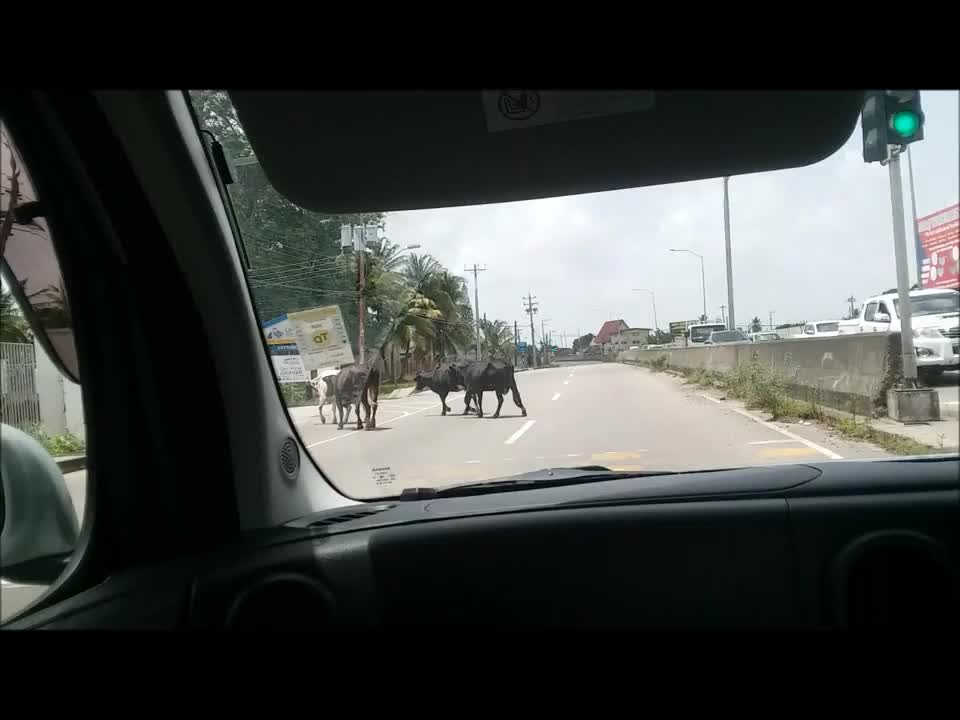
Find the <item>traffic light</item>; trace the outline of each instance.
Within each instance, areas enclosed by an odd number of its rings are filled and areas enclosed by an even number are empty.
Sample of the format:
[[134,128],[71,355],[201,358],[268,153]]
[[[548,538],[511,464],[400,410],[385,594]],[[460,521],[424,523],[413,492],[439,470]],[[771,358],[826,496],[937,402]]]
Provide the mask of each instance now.
[[890,144],[906,145],[923,139],[923,129],[924,117],[921,107],[919,90],[889,90],[886,96],[886,112],[888,120],[888,140]]
[[885,162],[888,156],[887,125],[887,111],[886,92],[881,90],[874,90],[866,93],[861,120],[863,139],[863,158],[866,163],[879,162]]
[[875,90],[866,92],[861,121],[863,136],[863,155],[865,162],[885,162],[888,157],[888,145],[903,146],[923,139],[923,129],[924,117],[921,107],[919,90],[899,90],[879,91]]

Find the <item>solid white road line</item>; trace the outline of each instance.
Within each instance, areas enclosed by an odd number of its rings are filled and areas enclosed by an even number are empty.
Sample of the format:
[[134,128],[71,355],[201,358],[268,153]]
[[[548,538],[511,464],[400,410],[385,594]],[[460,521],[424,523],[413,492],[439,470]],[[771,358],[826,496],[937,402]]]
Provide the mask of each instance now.
[[567,380],[563,382],[564,385],[568,385],[569,384],[569,380]]
[[529,420],[509,437],[505,442],[505,444],[513,444],[525,433],[535,424],[536,420]]
[[[815,443],[799,436],[787,430],[780,428],[745,411],[731,406],[727,406],[728,409],[752,420],[768,428],[826,456],[831,459],[838,460],[843,459],[842,456]],[[705,394],[701,394],[701,396],[719,405],[724,405],[726,404],[722,401]]]
[[560,397],[561,393],[556,393],[552,398],[553,401],[557,400]]
[[753,445],[775,444],[782,443],[789,443],[795,441],[788,439],[776,439],[778,440],[773,440],[751,441],[746,444]]
[[[365,431],[356,429],[347,433],[306,445],[307,449],[323,444],[341,439]],[[410,413],[386,420],[381,423],[377,425],[383,425],[421,413],[431,409],[440,407],[440,402],[433,405]]]
[[477,464],[481,462],[480,460],[469,460],[464,462],[466,463],[464,464]]

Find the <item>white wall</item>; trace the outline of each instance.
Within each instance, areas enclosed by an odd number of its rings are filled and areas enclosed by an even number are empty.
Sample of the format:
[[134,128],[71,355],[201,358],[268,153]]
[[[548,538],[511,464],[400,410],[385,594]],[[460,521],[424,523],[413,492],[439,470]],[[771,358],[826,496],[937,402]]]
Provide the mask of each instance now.
[[64,377],[45,352],[40,344],[35,342],[36,372],[36,386],[40,408],[41,425],[47,434],[54,435],[69,432],[85,442],[85,426],[82,410],[82,398],[80,386]]

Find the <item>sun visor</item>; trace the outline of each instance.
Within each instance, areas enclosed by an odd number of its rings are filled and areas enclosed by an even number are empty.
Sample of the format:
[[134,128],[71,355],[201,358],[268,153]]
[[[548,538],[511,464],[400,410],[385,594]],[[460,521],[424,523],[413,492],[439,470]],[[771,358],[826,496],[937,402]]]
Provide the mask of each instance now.
[[839,149],[853,132],[862,106],[864,91],[745,92],[597,91],[261,91],[228,91],[261,167],[272,184],[290,200],[310,210],[331,213],[405,210],[504,202],[653,185],[797,167],[818,162]]

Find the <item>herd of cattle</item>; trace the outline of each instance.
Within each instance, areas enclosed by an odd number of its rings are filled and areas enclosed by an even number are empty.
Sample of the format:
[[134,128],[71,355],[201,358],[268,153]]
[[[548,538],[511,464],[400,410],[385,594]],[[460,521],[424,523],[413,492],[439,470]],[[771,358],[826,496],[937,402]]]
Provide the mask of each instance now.
[[[418,371],[415,378],[415,392],[431,389],[441,398],[442,416],[451,411],[446,402],[447,394],[463,389],[465,402],[464,415],[474,411],[479,419],[483,417],[483,392],[492,390],[497,396],[498,405],[492,417],[499,417],[505,394],[511,393],[514,403],[521,409],[523,417],[527,415],[517,387],[513,365],[504,361],[493,360],[438,365],[434,370]],[[379,394],[380,372],[378,368],[365,365],[349,365],[338,369],[326,370],[310,381],[318,397],[318,410],[321,422],[327,423],[322,408],[329,403],[334,408],[334,420],[341,429],[349,418],[351,407],[355,409],[357,429],[375,429]],[[364,415],[361,420],[360,406],[364,407]],[[475,402],[476,408],[471,407],[471,402]]]

